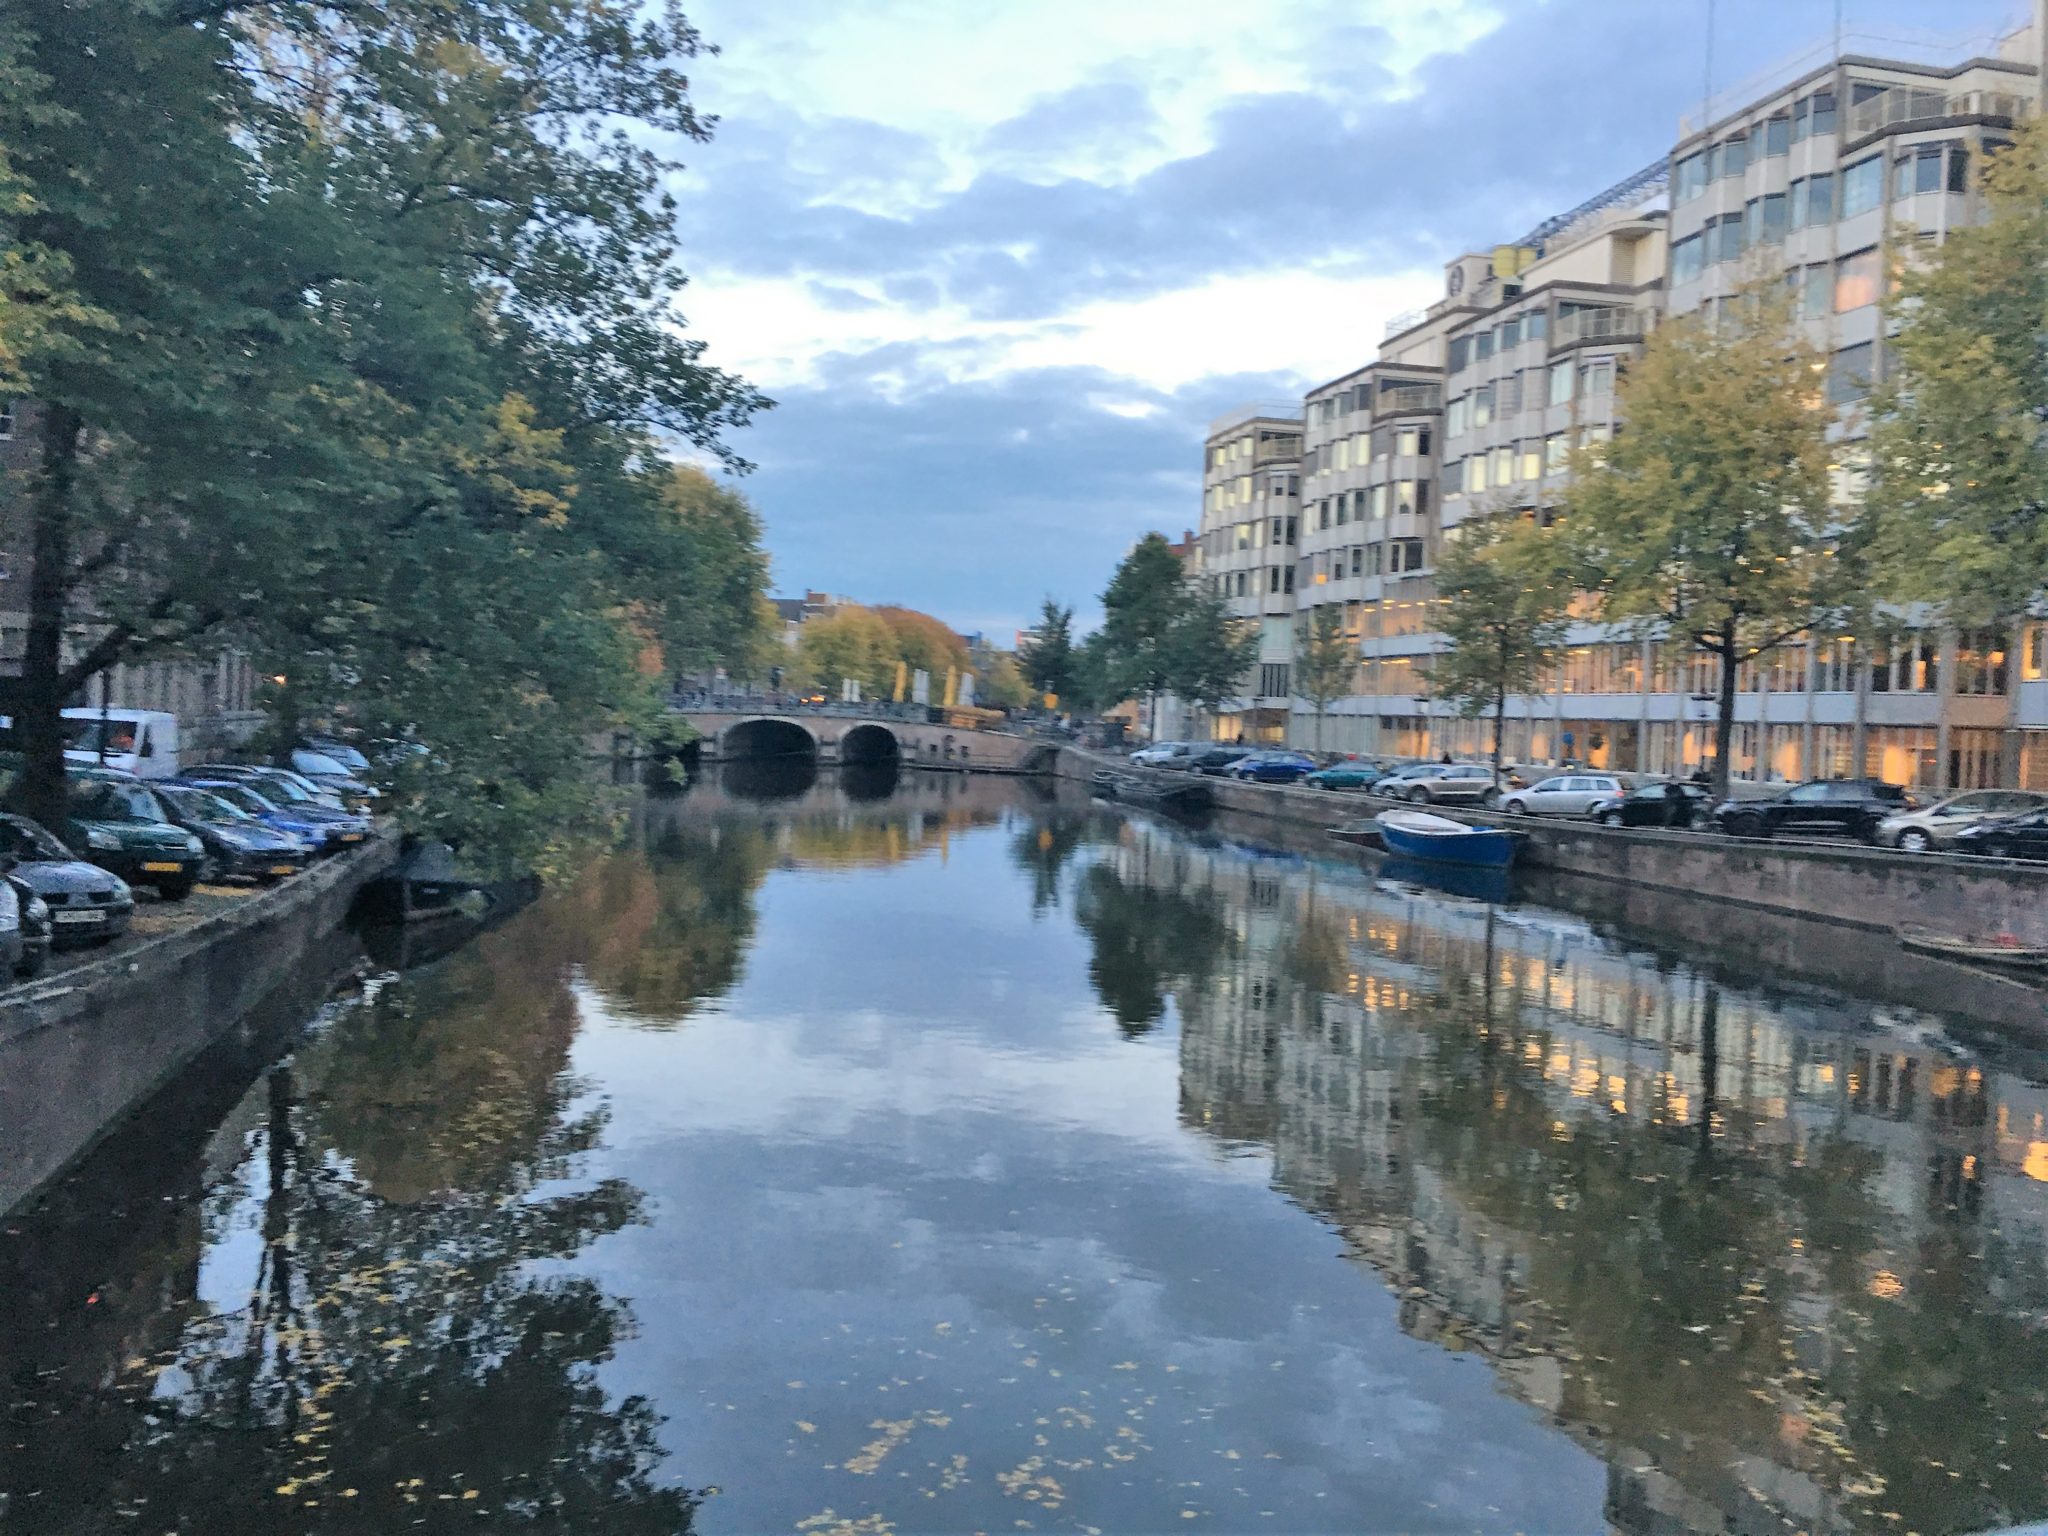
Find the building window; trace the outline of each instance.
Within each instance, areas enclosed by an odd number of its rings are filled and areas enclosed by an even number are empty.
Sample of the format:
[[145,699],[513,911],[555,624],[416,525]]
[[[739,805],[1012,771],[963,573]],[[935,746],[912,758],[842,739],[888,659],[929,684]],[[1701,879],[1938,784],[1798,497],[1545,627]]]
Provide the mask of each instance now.
[[1463,435],[1467,429],[1467,420],[1469,412],[1469,403],[1467,397],[1461,396],[1451,401],[1447,409],[1446,424],[1447,435],[1454,438]]
[[1403,480],[1395,484],[1394,492],[1395,510],[1397,514],[1412,515],[1420,510],[1418,495],[1418,482],[1414,480]]
[[1533,439],[1524,443],[1521,450],[1518,474],[1519,479],[1526,482],[1532,482],[1540,479],[1544,471],[1543,452]]
[[1387,507],[1389,486],[1381,484],[1371,488],[1371,515],[1376,519],[1383,519],[1387,514]]
[[1827,394],[1829,403],[1839,405],[1861,400],[1869,394],[1873,379],[1874,346],[1870,343],[1861,343],[1835,351],[1830,363]]
[[1395,452],[1404,456],[1414,456],[1419,452],[1420,429],[1409,427],[1400,429],[1396,435]]
[[1878,302],[1881,274],[1879,250],[1873,247],[1841,257],[1836,264],[1833,300],[1834,312],[1843,313]]
[[1459,337],[1451,340],[1448,351],[1447,371],[1454,374],[1463,370],[1468,366],[1470,355],[1470,340],[1466,337]]
[[1353,546],[1350,552],[1350,575],[1355,578],[1363,575],[1364,551],[1363,546]]
[[1766,244],[1781,244],[1785,238],[1788,225],[1788,197],[1782,193],[1768,194],[1759,200],[1761,205],[1761,217],[1759,226],[1752,234],[1752,240]]
[[1763,131],[1764,153],[1766,157],[1782,156],[1789,152],[1791,133],[1791,120],[1788,114],[1780,114],[1767,119]]
[[1289,667],[1288,663],[1261,663],[1259,690],[1261,697],[1275,698],[1288,696],[1290,691]]
[[1740,177],[1748,166],[1748,144],[1745,136],[1735,135],[1714,146],[1710,156],[1714,163],[1710,168],[1710,178]]
[[1525,340],[1543,340],[1547,333],[1547,311],[1538,309],[1526,313],[1523,318],[1523,334]]
[[1679,160],[1674,167],[1673,183],[1675,188],[1674,201],[1676,205],[1682,205],[1704,194],[1707,182],[1705,153],[1696,152]]
[[1388,569],[1390,573],[1420,571],[1423,567],[1423,541],[1417,537],[1391,540],[1388,545]]
[[1551,406],[1567,404],[1572,400],[1574,365],[1569,359],[1552,365],[1550,369],[1548,400]]
[[1544,465],[1546,473],[1560,473],[1568,467],[1570,448],[1569,433],[1555,433],[1544,438]]
[[1813,134],[1832,133],[1836,127],[1836,98],[1833,90],[1816,91],[1812,97],[1811,130]]
[[1964,632],[1958,636],[1953,692],[1960,695],[2004,697],[2007,692],[2008,667],[2005,635],[1994,631]]
[[1472,493],[1484,492],[1488,487],[1488,457],[1485,452],[1473,454],[1465,463],[1465,490]]
[[[1465,488],[1465,468],[1463,460],[1454,460],[1444,465],[1440,473],[1446,496],[1461,494]],[[1376,503],[1383,497],[1386,487],[1382,486],[1373,489]]]
[[1847,220],[1880,206],[1883,192],[1883,155],[1872,155],[1848,167],[1843,173],[1842,195],[1840,218]]
[[1829,312],[1832,300],[1833,284],[1831,269],[1823,263],[1805,267],[1803,274],[1791,274],[1800,284],[1798,309],[1801,316],[1810,319],[1823,317]]
[[1701,274],[1703,267],[1702,259],[1704,243],[1702,235],[1695,234],[1675,243],[1671,248],[1671,281],[1674,285],[1681,284],[1697,279]]
[[1513,483],[1516,454],[1513,446],[1501,446],[1494,449],[1492,455],[1491,478],[1495,487],[1502,487]]
[[1939,637],[1927,632],[1912,632],[1889,643],[1873,647],[1870,656],[1870,690],[1875,693],[1930,693],[1939,690]]
[[1609,396],[1613,392],[1614,374],[1614,363],[1612,359],[1600,359],[1586,364],[1582,371],[1581,394],[1590,398]]
[[1471,425],[1476,429],[1490,424],[1493,418],[1494,386],[1487,385],[1474,392],[1471,397]]

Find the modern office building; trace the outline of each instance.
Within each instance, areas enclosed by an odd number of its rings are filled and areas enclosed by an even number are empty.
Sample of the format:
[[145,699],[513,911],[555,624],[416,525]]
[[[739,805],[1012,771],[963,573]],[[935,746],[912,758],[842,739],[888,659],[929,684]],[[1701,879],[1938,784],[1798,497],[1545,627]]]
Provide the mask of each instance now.
[[1253,407],[1213,422],[1204,445],[1203,510],[1194,550],[1185,559],[1191,576],[1228,599],[1234,617],[1260,625],[1260,651],[1247,696],[1227,702],[1217,721],[1191,720],[1187,711],[1174,711],[1173,735],[1205,730],[1227,739],[1284,740],[1288,728],[1302,484],[1302,420],[1291,410]]
[[[1835,49],[1705,105],[1652,165],[1507,245],[1451,260],[1441,300],[1392,324],[1376,361],[1309,391],[1298,423],[1281,413],[1240,413],[1216,424],[1206,444],[1202,574],[1262,624],[1260,690],[1283,685],[1296,627],[1324,603],[1339,603],[1361,650],[1356,690],[1314,723],[1310,703],[1266,692],[1215,723],[1219,734],[1415,756],[1482,751],[1491,728],[1427,697],[1428,659],[1438,651],[1434,565],[1445,532],[1478,513],[1513,507],[1540,519],[1558,498],[1570,449],[1614,432],[1616,379],[1664,315],[1712,314],[1746,280],[1782,281],[1831,364],[1826,388],[1840,412],[1838,488],[1848,498],[1858,483],[1859,402],[1886,367],[1879,279],[1901,244],[1932,245],[1982,214],[1970,168],[2005,143],[2039,91],[2038,23],[1987,52],[1912,62]],[[1812,635],[1742,668],[1732,770],[1739,777],[1782,780],[1867,773],[1929,789],[2007,783],[2048,789],[2048,626],[2030,623],[2005,634],[1962,634],[1929,627],[1888,638]],[[1661,773],[1686,772],[1710,755],[1716,662],[1686,646],[1584,625],[1575,629],[1551,689],[1510,701],[1506,751],[1512,758]],[[1299,459],[1285,466],[1300,503],[1277,523],[1229,490],[1256,445],[1234,447],[1255,427],[1299,427]],[[1292,578],[1280,568],[1271,530],[1284,526],[1297,541]]]

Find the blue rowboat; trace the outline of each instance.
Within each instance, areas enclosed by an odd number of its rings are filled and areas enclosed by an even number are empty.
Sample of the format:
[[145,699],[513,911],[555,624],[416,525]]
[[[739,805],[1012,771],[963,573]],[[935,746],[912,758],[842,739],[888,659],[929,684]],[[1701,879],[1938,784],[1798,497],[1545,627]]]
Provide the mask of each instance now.
[[1511,864],[1515,852],[1512,834],[1495,828],[1475,827],[1429,813],[1409,810],[1388,810],[1375,816],[1384,845],[1390,853],[1433,862],[1488,868],[1505,868]]

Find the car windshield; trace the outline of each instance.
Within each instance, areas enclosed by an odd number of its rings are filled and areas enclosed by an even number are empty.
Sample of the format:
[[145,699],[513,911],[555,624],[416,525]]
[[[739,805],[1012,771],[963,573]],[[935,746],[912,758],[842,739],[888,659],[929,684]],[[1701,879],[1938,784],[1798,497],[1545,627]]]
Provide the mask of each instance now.
[[252,815],[277,813],[281,807],[245,785],[207,785],[207,792],[234,808]]
[[361,751],[344,743],[317,741],[309,744],[308,750],[325,755],[341,763],[350,770],[358,772],[368,771],[370,765],[369,760]]
[[316,796],[294,776],[279,772],[265,775],[261,782],[266,790],[281,800],[303,804],[316,802]]
[[165,786],[156,791],[177,814],[196,820],[223,821],[246,821],[252,819],[247,813],[210,791],[182,786]]
[[116,783],[101,783],[94,786],[80,799],[80,814],[88,818],[155,823],[162,823],[167,819],[153,794],[139,785]]
[[136,725],[131,721],[115,718],[106,719],[94,718],[85,719],[65,718],[60,723],[67,750],[95,753],[128,754],[136,748]]
[[350,769],[337,758],[320,753],[302,750],[292,753],[293,768],[300,773],[348,778]]
[[36,822],[23,818],[6,818],[0,825],[16,857],[52,861],[70,861],[75,858],[70,849]]

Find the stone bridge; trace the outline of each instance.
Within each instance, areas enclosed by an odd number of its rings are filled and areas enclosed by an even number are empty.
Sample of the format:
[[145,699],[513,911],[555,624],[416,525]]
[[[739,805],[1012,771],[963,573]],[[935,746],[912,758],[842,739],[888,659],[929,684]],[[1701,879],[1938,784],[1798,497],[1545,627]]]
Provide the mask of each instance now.
[[793,756],[810,757],[822,766],[896,764],[956,771],[1027,773],[1050,771],[1057,751],[1051,743],[1031,737],[933,724],[908,718],[802,710],[782,712],[680,708],[678,712],[700,732],[699,756],[706,761]]

